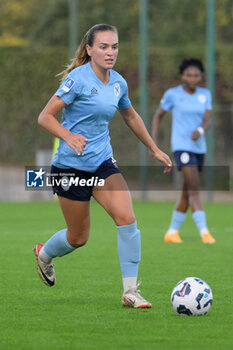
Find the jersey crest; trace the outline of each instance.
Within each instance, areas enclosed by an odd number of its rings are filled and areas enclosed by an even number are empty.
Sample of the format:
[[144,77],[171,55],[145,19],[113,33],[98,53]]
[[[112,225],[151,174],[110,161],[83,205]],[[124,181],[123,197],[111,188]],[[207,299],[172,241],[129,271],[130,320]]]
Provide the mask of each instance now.
[[114,92],[116,97],[117,95],[117,98],[120,94],[120,87],[119,83],[115,83],[114,88]]
[[201,103],[205,103],[206,101],[206,96],[203,94],[199,94],[198,97],[199,102]]

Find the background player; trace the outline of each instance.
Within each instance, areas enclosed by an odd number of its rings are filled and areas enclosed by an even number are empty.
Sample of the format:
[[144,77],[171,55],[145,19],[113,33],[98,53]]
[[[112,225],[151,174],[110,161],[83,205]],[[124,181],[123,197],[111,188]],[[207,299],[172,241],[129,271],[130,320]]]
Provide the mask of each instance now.
[[[115,27],[103,24],[92,27],[84,37],[72,63],[64,73],[64,80],[55,94],[44,108],[39,117],[39,124],[61,140],[52,163],[52,173],[64,174],[75,173],[78,178],[87,179],[93,176],[105,179],[105,184],[102,190],[94,187],[72,185],[69,189],[54,185],[53,190],[58,196],[62,211],[68,228],[60,231],[51,237],[45,245],[39,243],[34,247],[37,263],[37,270],[40,277],[46,285],[51,286],[55,284],[55,274],[52,259],[69,253],[86,244],[89,238],[90,222],[90,213],[89,202],[92,195],[108,213],[113,218],[118,230],[118,249],[123,281],[123,288],[122,305],[138,308],[150,308],[151,304],[139,295],[137,281],[138,269],[140,258],[140,232],[136,223],[130,195],[125,182],[114,160],[109,135],[108,125],[118,108],[126,123],[140,140],[149,148],[153,156],[162,162],[165,166],[164,173],[171,170],[171,161],[169,157],[157,148],[145,127],[143,121],[133,108],[128,97],[128,90],[126,81],[116,72],[112,69],[116,61],[118,53],[118,35]],[[61,125],[54,116],[63,108],[63,119]]]
[[181,243],[182,241],[179,234],[179,230],[186,217],[189,206],[191,207],[193,219],[199,229],[203,243],[212,244],[216,242],[209,232],[206,222],[206,216],[202,206],[199,191],[199,173],[202,168],[206,151],[205,132],[210,123],[211,108],[211,95],[208,89],[197,86],[201,81],[204,70],[202,62],[199,59],[191,58],[182,60],[179,68],[182,84],[166,91],[161,101],[160,107],[155,114],[152,124],[152,133],[154,141],[156,142],[160,123],[167,111],[172,110],[172,122],[171,143],[178,169],[182,171],[183,175],[183,188],[179,199],[173,212],[171,223],[169,228],[164,238],[166,242]]

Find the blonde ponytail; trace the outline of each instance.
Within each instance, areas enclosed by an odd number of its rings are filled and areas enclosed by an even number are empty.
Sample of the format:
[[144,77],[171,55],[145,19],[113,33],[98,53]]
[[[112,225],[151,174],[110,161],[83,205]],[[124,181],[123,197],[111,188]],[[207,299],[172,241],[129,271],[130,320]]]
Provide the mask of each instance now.
[[65,70],[58,74],[58,75],[62,75],[62,77],[61,81],[63,81],[71,71],[79,66],[83,65],[89,62],[90,61],[90,57],[87,53],[86,48],[86,43],[87,33],[83,38],[78,48],[75,53],[75,56],[72,61],[70,65],[67,66]]

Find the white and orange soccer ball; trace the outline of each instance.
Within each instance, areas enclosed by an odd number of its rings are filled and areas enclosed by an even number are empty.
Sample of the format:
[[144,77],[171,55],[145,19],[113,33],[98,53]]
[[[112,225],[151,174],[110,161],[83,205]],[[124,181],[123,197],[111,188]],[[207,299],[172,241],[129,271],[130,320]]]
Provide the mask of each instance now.
[[209,287],[207,283],[199,278],[193,277],[188,277],[178,282],[174,288],[171,295],[171,300],[173,308],[177,314],[190,316],[191,315],[203,315],[207,313],[211,307],[213,300],[213,296],[211,288]]

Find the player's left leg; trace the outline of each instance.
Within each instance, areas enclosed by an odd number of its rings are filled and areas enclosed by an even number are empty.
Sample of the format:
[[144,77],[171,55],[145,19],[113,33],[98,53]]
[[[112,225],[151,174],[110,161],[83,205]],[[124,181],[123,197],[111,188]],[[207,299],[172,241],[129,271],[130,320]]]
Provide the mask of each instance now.
[[187,186],[185,182],[186,181],[184,181],[182,190],[179,198],[176,204],[176,206],[175,210],[182,213],[187,213],[189,206],[189,199],[188,195]]
[[187,188],[185,182],[184,182],[180,197],[179,198],[175,209],[172,214],[172,217],[170,225],[168,230],[165,235],[164,240],[165,242],[170,243],[182,243],[182,240],[179,234],[179,230],[181,226],[185,220],[187,215],[187,211],[189,206],[188,195]]
[[197,166],[185,166],[183,167],[182,168],[182,172],[184,176],[185,182],[187,186],[188,193],[190,206],[192,210],[192,213],[193,219],[196,225],[200,232],[200,234],[202,238],[203,243],[210,244],[216,243],[214,239],[209,232],[208,227],[207,229],[206,215],[203,209],[200,196],[199,187],[199,174]]
[[95,188],[93,190],[93,196],[96,200],[107,212],[113,219],[117,226],[118,234],[118,251],[121,268],[124,289],[122,299],[122,304],[125,306],[130,306],[134,308],[150,308],[151,304],[139,295],[137,280],[139,263],[141,257],[141,253],[140,230],[138,229],[132,205],[131,197],[126,184],[121,174],[119,173],[110,176],[105,179],[105,185],[101,189]]

